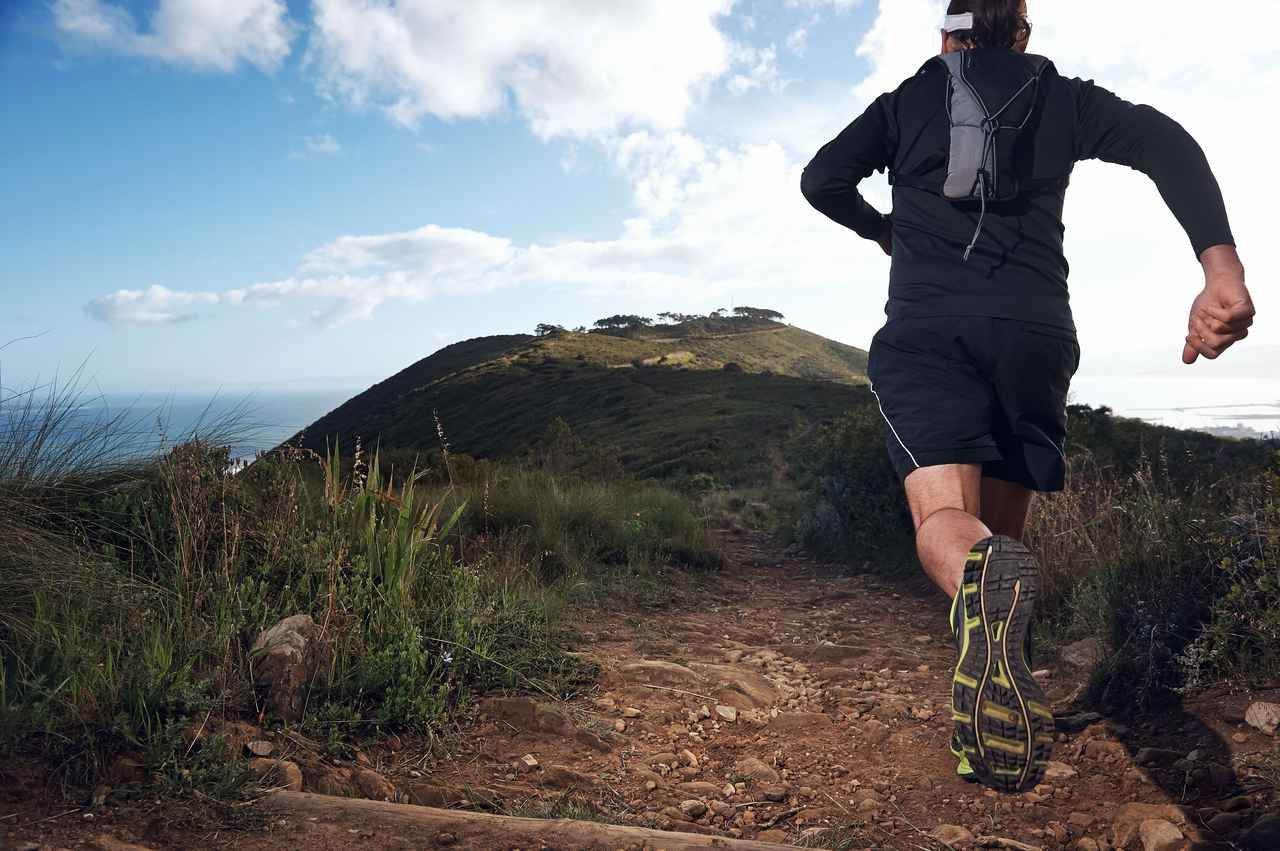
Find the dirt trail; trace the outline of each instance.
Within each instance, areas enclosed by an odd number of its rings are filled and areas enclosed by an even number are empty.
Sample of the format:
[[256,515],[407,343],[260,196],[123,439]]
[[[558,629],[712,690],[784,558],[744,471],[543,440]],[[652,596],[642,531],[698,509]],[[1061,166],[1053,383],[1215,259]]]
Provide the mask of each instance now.
[[[951,726],[948,704],[953,647],[946,628],[946,602],[924,583],[839,574],[835,567],[785,555],[764,536],[743,534],[727,540],[728,566],[712,590],[683,609],[642,616],[612,615],[584,624],[585,652],[603,668],[597,692],[566,705],[520,697],[487,699],[460,749],[443,763],[430,763],[406,749],[370,750],[363,764],[387,782],[367,795],[438,807],[484,805],[508,814],[527,815],[531,799],[587,800],[618,823],[811,847],[922,849],[989,847],[1060,849],[1158,849],[1247,847],[1207,841],[1242,837],[1257,818],[1261,793],[1248,798],[1250,766],[1274,741],[1243,724],[1244,696],[1207,695],[1197,703],[1130,726],[1080,714],[1060,719],[1059,742],[1044,785],[1022,796],[1001,796],[957,779],[947,747]],[[430,838],[393,825],[353,827],[337,813],[331,818],[283,817],[272,822],[277,830],[233,843],[238,847],[293,847],[303,829],[307,847],[399,847],[431,847]],[[1045,659],[1043,684],[1062,715],[1081,687],[1081,672],[1056,659]],[[337,769],[356,779],[357,794],[368,791],[357,766]],[[1211,831],[1206,822],[1225,813],[1228,818]],[[308,788],[315,785],[314,771],[304,766]],[[573,848],[561,841],[543,847]]]
[[[952,728],[948,705],[954,649],[948,630],[946,601],[925,582],[842,575],[839,568],[784,554],[762,534],[727,537],[728,566],[716,588],[683,610],[640,617],[620,615],[586,623],[584,652],[602,666],[599,692],[570,706],[571,731],[528,698],[486,700],[467,749],[432,771],[430,791],[415,793],[426,801],[448,802],[451,790],[509,800],[576,790],[604,810],[634,823],[823,847],[947,848],[938,837],[963,846],[966,833],[1049,849],[1122,846],[1146,819],[1170,820],[1188,840],[1197,835],[1198,806],[1243,808],[1244,800],[1229,804],[1249,753],[1271,747],[1270,740],[1241,723],[1241,700],[1205,699],[1205,720],[1183,708],[1138,729],[1070,712],[1069,702],[1081,691],[1083,672],[1055,659],[1044,661],[1046,692],[1066,717],[1046,784],[1018,798],[999,796],[957,778],[947,744]],[[1236,770],[1211,789],[1187,788],[1185,770],[1175,784],[1155,763],[1180,759],[1195,748]],[[1166,750],[1144,755],[1144,770],[1133,759],[1148,745]],[[1165,808],[1170,802],[1195,804],[1180,811]],[[519,765],[527,754],[538,768]]]

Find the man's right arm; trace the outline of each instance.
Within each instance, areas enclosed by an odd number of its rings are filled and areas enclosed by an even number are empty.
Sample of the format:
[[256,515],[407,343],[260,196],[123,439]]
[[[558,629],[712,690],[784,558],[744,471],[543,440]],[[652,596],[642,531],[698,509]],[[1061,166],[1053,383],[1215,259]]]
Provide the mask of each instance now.
[[1245,282],[1245,271],[1237,254],[1220,187],[1199,144],[1180,124],[1149,106],[1132,104],[1091,82],[1075,80],[1077,131],[1077,160],[1094,159],[1130,166],[1151,178],[1187,235],[1205,274],[1205,287],[1192,305],[1182,359],[1189,365],[1202,356],[1215,359],[1234,343],[1248,336],[1255,310]]
[[834,139],[822,147],[804,170],[801,182],[801,191],[812,206],[834,221],[856,232],[861,237],[886,245],[885,239],[890,227],[889,220],[864,199],[858,189],[858,184],[877,170],[888,168],[891,163],[891,94],[881,97]]

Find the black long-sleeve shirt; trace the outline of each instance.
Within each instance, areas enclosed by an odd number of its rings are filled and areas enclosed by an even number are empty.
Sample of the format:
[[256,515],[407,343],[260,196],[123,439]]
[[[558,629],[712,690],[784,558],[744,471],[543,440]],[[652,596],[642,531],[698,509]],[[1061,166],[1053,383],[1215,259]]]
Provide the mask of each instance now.
[[[893,237],[888,316],[982,316],[1033,321],[1074,329],[1067,289],[1069,267],[1064,254],[1062,212],[1070,176],[1077,160],[1095,159],[1126,165],[1149,175],[1188,236],[1197,256],[1210,246],[1234,243],[1220,189],[1199,144],[1176,122],[1149,106],[1131,104],[1090,81],[1063,77],[1050,65],[1042,78],[1035,113],[1021,136],[1016,167],[1023,190],[1017,200],[989,204],[980,237],[968,262],[961,257],[975,231],[980,211],[978,203],[954,203],[941,195],[948,162],[947,71],[941,63],[931,61],[895,91],[881,96],[857,119],[819,151],[803,172],[801,191],[816,209],[867,239],[877,240],[892,219]],[[893,189],[893,216],[883,216],[858,193],[859,181],[888,168]],[[1012,51],[979,50],[974,59],[990,73],[1000,73],[1001,67],[1019,72],[1026,58]]]

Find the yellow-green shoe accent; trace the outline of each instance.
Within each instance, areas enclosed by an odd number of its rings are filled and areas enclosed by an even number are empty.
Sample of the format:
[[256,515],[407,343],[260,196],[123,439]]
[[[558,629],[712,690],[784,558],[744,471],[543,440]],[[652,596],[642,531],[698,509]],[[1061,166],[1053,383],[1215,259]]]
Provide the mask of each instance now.
[[957,760],[956,774],[962,779],[968,782],[977,782],[976,774],[970,764],[966,751],[959,738],[958,734],[953,734],[950,743],[950,750],[952,754]]

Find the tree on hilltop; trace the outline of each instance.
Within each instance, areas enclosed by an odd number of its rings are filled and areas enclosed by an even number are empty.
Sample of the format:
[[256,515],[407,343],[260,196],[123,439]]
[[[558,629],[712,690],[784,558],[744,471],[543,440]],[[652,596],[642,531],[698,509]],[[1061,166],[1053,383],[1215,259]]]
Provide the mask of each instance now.
[[535,331],[535,335],[539,337],[549,336],[565,332],[565,328],[561,326],[553,324],[541,323],[536,326]]
[[769,309],[763,309],[744,306],[735,308],[734,312],[737,318],[759,321],[769,321],[780,322],[785,318],[783,314],[777,311]]
[[678,325],[694,322],[708,318],[700,314],[689,314],[677,312],[666,312],[658,314],[658,318],[667,319],[671,324]]
[[651,326],[653,322],[651,318],[635,315],[616,315],[597,320],[594,324],[595,328],[602,330],[638,329]]

